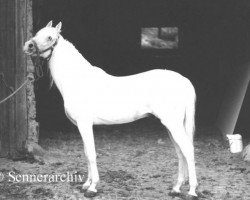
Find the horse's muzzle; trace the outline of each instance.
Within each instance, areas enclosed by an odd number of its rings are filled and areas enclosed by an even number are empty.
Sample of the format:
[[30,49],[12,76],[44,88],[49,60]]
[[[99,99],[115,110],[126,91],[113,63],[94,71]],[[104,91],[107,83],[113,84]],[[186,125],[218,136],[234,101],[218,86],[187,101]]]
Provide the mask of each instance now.
[[23,50],[25,54],[26,53],[28,55],[34,55],[36,53],[36,49],[34,44],[33,41],[30,40],[28,41],[24,44]]

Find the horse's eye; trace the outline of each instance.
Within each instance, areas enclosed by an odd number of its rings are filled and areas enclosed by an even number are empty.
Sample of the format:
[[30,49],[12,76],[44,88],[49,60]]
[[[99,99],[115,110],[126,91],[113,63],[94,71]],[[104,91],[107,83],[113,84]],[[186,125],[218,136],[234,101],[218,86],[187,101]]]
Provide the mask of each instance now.
[[50,36],[48,36],[48,41],[51,41],[52,39],[52,37]]

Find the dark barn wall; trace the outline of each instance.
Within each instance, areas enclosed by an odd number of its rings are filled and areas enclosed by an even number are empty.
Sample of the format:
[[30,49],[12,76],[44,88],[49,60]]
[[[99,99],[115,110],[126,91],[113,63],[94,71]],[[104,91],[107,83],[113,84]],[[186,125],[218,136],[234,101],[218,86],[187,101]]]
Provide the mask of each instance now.
[[249,124],[250,118],[250,85],[248,84],[247,92],[246,92],[242,107],[241,108],[239,115],[238,121],[237,121],[235,129],[235,132],[241,134],[243,137],[243,139],[247,137],[250,138],[250,122]]
[[[218,113],[216,124],[219,129],[225,138],[227,134],[232,134],[236,131],[237,132],[238,130],[234,128],[238,125],[236,124],[241,121],[241,117],[240,114],[245,112],[249,114],[248,110],[244,110],[248,108],[243,103],[247,101],[247,88],[249,84],[250,78],[250,62],[245,62],[247,61],[243,59],[234,66],[238,66],[232,68],[231,75],[227,82],[228,83],[223,94],[223,99],[221,103],[220,109]],[[248,115],[248,119],[249,117],[250,115]],[[247,134],[247,132],[244,133]]]
[[[167,68],[181,73],[189,78],[195,86],[198,98],[197,107],[197,122],[210,124],[215,122],[223,98],[224,92],[235,70],[249,60],[250,28],[250,3],[246,1],[169,1],[165,0],[129,1],[116,0],[100,1],[76,0],[72,1],[52,0],[41,0],[34,2],[34,26],[37,31],[52,19],[56,22],[63,21],[63,36],[71,41],[91,63],[114,75],[127,75],[137,73],[156,68]],[[160,52],[140,50],[140,37],[141,27],[156,27],[158,26],[178,26],[180,30],[180,48],[175,52],[164,51]],[[46,91],[46,77],[38,86],[43,89],[37,91],[38,103],[38,119],[47,126],[53,124],[62,124],[66,119],[58,116],[64,116],[60,96],[55,88],[50,91]],[[58,119],[56,123],[53,117]]]

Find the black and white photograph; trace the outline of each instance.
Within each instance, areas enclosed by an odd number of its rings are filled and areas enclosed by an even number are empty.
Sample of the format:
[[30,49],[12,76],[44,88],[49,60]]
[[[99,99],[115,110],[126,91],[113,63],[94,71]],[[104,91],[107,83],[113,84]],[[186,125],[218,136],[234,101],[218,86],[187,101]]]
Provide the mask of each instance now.
[[27,0],[0,0],[0,200],[250,200],[250,0],[220,0],[214,1],[180,0]]

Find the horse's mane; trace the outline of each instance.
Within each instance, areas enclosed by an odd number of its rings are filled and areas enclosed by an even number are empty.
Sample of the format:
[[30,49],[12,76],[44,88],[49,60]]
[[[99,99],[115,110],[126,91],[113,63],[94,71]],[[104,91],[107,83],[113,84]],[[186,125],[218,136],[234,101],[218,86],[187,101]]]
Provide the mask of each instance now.
[[46,66],[49,80],[49,91],[51,89],[54,83],[54,80],[53,80],[51,72],[48,66],[48,64],[47,62],[47,66]]
[[59,41],[61,42],[57,45],[64,46],[65,46],[63,53],[67,54],[67,56],[70,55],[74,55],[74,59],[72,59],[72,62],[74,62],[74,61],[79,59],[83,63],[89,66],[92,66],[92,64],[83,56],[81,52],[78,51],[78,50],[73,43],[69,41],[62,36],[60,35]]
[[[84,60],[90,64],[77,49],[71,42],[64,38],[60,35],[61,38],[64,45],[67,45],[67,50],[71,51],[71,50],[76,52],[78,55],[80,59],[80,57]],[[51,71],[49,66],[49,62],[47,62],[49,61],[45,62],[45,66],[43,66],[43,70],[47,70],[45,72],[49,80],[49,90],[51,89],[54,83],[54,81],[52,77]]]

